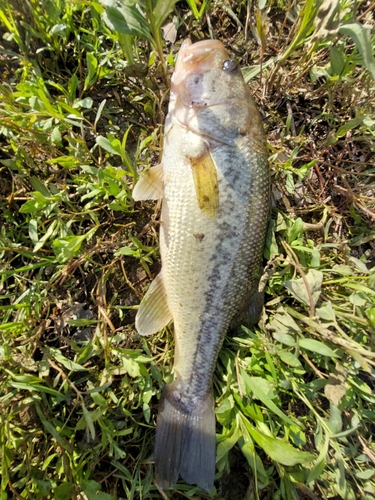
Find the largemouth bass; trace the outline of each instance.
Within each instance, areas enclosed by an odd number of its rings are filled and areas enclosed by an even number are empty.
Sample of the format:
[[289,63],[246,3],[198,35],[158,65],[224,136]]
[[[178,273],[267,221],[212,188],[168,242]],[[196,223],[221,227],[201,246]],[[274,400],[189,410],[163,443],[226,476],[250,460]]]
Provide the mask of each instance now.
[[249,306],[253,317],[269,211],[269,171],[262,123],[248,88],[236,63],[230,59],[222,43],[216,40],[208,40],[195,43],[185,39],[180,49],[171,83],[170,105],[165,125],[163,154],[161,164],[150,169],[141,176],[133,191],[134,200],[163,199],[160,232],[161,272],[152,283],[139,308],[136,318],[136,328],[140,335],[150,335],[159,331],[173,319],[175,339],[174,382],[165,386],[157,420],[155,451],[156,482],[161,489],[169,489],[180,476],[189,484],[196,484],[210,493],[214,484],[216,451],[214,406],[212,379],[215,363],[225,335],[234,317]]

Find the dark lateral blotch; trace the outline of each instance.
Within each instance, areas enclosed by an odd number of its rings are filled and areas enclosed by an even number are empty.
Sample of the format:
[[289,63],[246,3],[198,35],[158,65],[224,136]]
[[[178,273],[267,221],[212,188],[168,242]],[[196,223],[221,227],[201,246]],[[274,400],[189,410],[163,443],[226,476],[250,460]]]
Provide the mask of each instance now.
[[205,235],[202,233],[193,233],[193,236],[200,242],[202,241]]

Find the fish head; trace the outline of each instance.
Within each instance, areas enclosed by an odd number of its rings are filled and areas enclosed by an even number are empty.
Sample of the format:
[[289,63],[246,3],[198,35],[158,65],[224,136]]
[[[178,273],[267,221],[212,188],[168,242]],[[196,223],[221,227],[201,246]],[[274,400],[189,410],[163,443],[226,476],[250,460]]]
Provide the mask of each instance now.
[[243,80],[236,62],[230,59],[228,54],[223,44],[218,40],[205,40],[193,43],[188,39],[183,42],[180,49],[176,63],[175,71],[172,77],[171,92],[178,97],[182,105],[190,108],[207,106],[219,103],[229,97],[233,99],[238,92],[238,84],[243,89]]
[[183,42],[180,49],[171,83],[171,96],[169,110],[173,122],[178,123],[197,133],[201,134],[231,145],[241,130],[247,129],[251,110],[247,108],[254,106],[253,102],[238,65],[235,61],[230,58],[223,44],[218,40],[205,40],[193,43],[188,39]]

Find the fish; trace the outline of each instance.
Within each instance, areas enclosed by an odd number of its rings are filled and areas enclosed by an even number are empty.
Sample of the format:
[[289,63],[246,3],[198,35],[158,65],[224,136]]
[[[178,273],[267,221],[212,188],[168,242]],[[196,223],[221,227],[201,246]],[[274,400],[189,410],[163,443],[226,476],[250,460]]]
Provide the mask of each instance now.
[[160,234],[161,271],[152,282],[137,311],[135,326],[139,335],[148,336],[160,331],[173,319],[175,342],[173,381],[164,387],[157,418],[154,454],[156,483],[161,490],[172,488],[180,476],[186,483],[197,485],[209,493],[214,487],[216,448],[214,400],[212,379],[218,355],[229,327],[239,316],[256,323],[262,307],[258,289],[270,208],[270,177],[265,136],[261,118],[237,62],[230,58],[222,42],[218,40],[204,40],[193,43],[187,38],[181,45],[172,77],[169,106],[164,128],[163,150],[160,164],[150,168],[141,175],[133,190],[133,200],[162,200]]

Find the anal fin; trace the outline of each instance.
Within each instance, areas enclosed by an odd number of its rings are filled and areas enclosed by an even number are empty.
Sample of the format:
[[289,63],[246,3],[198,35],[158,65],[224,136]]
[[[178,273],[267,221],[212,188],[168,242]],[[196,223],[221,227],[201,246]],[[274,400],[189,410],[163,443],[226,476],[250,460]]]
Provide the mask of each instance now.
[[138,333],[143,336],[148,336],[158,332],[168,324],[172,320],[172,316],[168,307],[166,295],[162,279],[162,274],[160,273],[151,284],[147,292],[140,305],[136,316],[135,325]]
[[146,200],[155,200],[163,198],[164,194],[163,169],[162,164],[152,167],[141,175],[138,181],[133,190],[132,196],[135,201]]
[[264,270],[259,269],[259,277],[254,284],[254,285],[248,292],[244,299],[238,312],[234,318],[233,318],[229,328],[233,331],[239,330],[242,325],[250,328],[259,322],[264,304],[265,289],[268,280],[274,271],[272,262],[270,261],[267,265]]
[[264,291],[260,291],[255,289],[249,293],[236,316],[232,320],[230,326],[230,330],[235,331],[239,330],[242,325],[250,328],[258,323],[260,318],[263,307],[264,301]]

